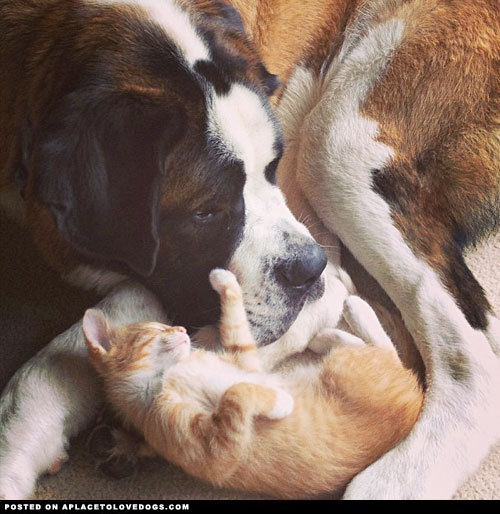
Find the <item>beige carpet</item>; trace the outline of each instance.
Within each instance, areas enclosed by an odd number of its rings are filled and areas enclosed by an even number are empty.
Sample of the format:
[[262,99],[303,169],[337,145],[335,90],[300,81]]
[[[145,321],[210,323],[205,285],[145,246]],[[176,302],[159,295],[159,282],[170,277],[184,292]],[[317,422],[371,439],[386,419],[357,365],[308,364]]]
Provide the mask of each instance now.
[[[489,299],[494,308],[497,315],[500,315],[500,233],[495,238],[491,240],[477,251],[471,254],[467,260],[473,272],[486,291]],[[487,500],[500,499],[500,445],[497,446],[483,463],[479,471],[462,486],[455,497],[458,499],[482,499]],[[500,423],[500,413],[498,413],[499,418],[498,422]]]
[[[70,460],[58,475],[41,479],[36,497],[46,499],[231,499],[253,498],[252,496],[218,490],[190,478],[177,468],[156,460],[143,461],[133,477],[113,481],[96,471],[93,459],[87,455],[81,437],[72,447]],[[471,255],[468,260],[474,272],[485,288],[497,314],[500,314],[500,234]],[[495,448],[476,474],[462,486],[456,496],[457,499],[500,499],[500,445]]]

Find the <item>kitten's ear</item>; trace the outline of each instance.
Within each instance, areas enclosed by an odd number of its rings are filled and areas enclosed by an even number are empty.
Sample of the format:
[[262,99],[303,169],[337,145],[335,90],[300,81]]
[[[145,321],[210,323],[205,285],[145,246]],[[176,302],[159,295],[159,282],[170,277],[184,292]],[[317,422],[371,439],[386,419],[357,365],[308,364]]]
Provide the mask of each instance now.
[[111,329],[104,315],[101,311],[94,309],[88,309],[85,313],[82,326],[84,334],[89,351],[94,354],[105,355],[111,348]]

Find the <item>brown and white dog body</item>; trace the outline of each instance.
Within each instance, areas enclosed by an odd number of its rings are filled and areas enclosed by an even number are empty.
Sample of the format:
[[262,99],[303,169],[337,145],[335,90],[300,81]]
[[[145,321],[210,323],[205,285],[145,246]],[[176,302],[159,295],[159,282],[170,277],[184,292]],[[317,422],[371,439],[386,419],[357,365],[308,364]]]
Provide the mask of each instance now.
[[[346,498],[448,498],[482,459],[500,433],[500,421],[497,413],[500,405],[499,380],[500,327],[480,287],[464,263],[462,251],[497,226],[500,185],[500,144],[498,90],[500,41],[497,36],[500,20],[492,2],[456,2],[360,2],[358,13],[347,21],[343,42],[335,41],[327,60],[320,68],[302,59],[287,82],[278,109],[283,126],[286,152],[279,172],[285,193],[293,179],[312,207],[324,227],[340,239],[394,300],[424,359],[428,386],[426,406],[411,436],[354,480],[346,494]],[[451,23],[459,23],[459,33]]]
[[[264,344],[289,332],[264,350],[271,361],[292,351],[300,351],[325,323],[324,311],[335,294],[317,278],[324,264],[306,229],[292,217],[272,179],[282,144],[263,92],[274,90],[274,81],[258,61],[231,10],[209,0],[93,0],[69,2],[46,0],[33,7],[30,2],[0,2],[11,55],[32,56],[31,66],[12,66],[1,87],[23,84],[0,108],[9,143],[1,148],[2,182],[23,168],[28,222],[47,260],[75,279],[86,271],[104,280],[131,273],[158,293],[167,309],[179,308],[175,321],[195,325],[212,320],[213,299],[206,283],[210,268],[229,264],[242,283],[253,330]],[[462,251],[496,226],[499,209],[498,54],[498,15],[494,1],[312,0],[307,4],[288,0],[232,1],[268,69],[281,77],[278,111],[284,128],[285,153],[277,177],[296,217],[307,217],[312,232],[325,245],[336,246],[335,233],[375,278],[400,310],[426,364],[428,391],[423,414],[409,438],[356,478],[347,491],[348,498],[447,498],[477,465],[500,434],[499,366],[500,330],[482,290],[463,262]],[[37,475],[63,451],[66,440],[91,416],[92,406],[85,394],[60,381],[50,389],[43,377],[59,373],[60,360],[50,358],[64,347],[80,356],[84,343],[77,327],[64,334],[17,376],[0,404],[0,497],[29,496]],[[117,289],[102,305],[123,322],[162,316],[158,304],[139,285]],[[51,433],[39,434],[44,415],[32,407],[48,400],[64,404],[51,421]],[[37,13],[45,25],[34,41],[20,31],[22,24],[31,31]],[[213,218],[225,233],[205,231]],[[31,442],[19,453],[18,433]],[[292,276],[305,267],[313,280]],[[339,261],[334,248],[327,252],[334,265]],[[107,198],[98,198],[104,182],[109,189]],[[199,309],[193,309],[192,298],[199,297]],[[49,64],[42,60],[56,48]],[[31,403],[22,404],[21,390]],[[312,264],[304,255],[314,253]]]

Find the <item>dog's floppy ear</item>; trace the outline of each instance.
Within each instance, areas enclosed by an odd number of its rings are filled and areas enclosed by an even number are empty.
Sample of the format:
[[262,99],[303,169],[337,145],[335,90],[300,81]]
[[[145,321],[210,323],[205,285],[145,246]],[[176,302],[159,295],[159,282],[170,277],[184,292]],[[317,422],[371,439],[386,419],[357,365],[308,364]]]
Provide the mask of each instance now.
[[262,63],[260,66],[260,70],[262,83],[264,90],[268,96],[272,96],[279,87],[280,87],[281,83],[279,79],[278,75],[270,73]]
[[160,174],[166,153],[179,132],[179,114],[171,112],[149,98],[143,98],[136,94],[94,92],[77,91],[68,95],[42,125],[38,138],[38,152],[35,157],[34,190],[37,200],[47,205],[54,216],[59,233],[77,250],[92,257],[125,263],[138,274],[147,275],[153,271],[159,246],[157,219]]
[[[227,30],[231,33],[236,33],[246,40],[247,44],[251,45],[254,56],[258,56],[258,51],[254,44],[250,39],[245,29],[242,18],[238,10],[224,1],[216,0],[212,3],[217,9],[217,16]],[[263,63],[257,58],[253,64],[255,67],[255,73],[259,83],[269,97],[274,94],[281,84],[278,76],[269,72]],[[237,60],[232,62],[232,66],[237,68],[242,63]],[[231,36],[227,39],[231,42]]]

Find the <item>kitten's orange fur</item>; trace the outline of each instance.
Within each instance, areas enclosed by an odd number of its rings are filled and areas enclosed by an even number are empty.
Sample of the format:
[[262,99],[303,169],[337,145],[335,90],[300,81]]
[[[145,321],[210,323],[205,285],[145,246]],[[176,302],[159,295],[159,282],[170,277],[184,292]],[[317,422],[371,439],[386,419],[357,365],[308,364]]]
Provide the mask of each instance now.
[[309,498],[321,494],[341,491],[354,476],[407,435],[417,419],[422,403],[423,393],[414,374],[404,368],[393,350],[367,346],[342,346],[332,349],[321,363],[299,368],[295,374],[286,377],[263,372],[244,312],[240,289],[233,276],[218,270],[219,275],[212,280],[222,297],[221,339],[227,350],[222,354],[190,349],[189,340],[182,330],[155,323],[144,323],[123,327],[110,327],[96,311],[86,313],[84,327],[92,361],[104,379],[108,397],[117,410],[144,435],[146,440],[158,453],[190,474],[218,486],[262,493],[285,498]]

